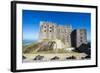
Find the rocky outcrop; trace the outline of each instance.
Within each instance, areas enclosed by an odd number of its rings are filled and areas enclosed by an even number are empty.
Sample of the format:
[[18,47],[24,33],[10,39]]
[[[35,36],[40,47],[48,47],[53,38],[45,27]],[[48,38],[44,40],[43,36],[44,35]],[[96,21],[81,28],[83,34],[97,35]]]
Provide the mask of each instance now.
[[30,53],[35,52],[48,51],[52,51],[56,52],[57,50],[61,49],[65,50],[64,49],[66,50],[67,46],[60,40],[57,39],[53,40],[48,40],[39,42],[35,44],[32,44],[26,47],[24,51],[24,53]]
[[55,42],[53,41],[44,41],[36,44],[32,44],[26,47],[23,51],[25,53],[32,53],[33,51],[36,52],[44,51],[53,50]]

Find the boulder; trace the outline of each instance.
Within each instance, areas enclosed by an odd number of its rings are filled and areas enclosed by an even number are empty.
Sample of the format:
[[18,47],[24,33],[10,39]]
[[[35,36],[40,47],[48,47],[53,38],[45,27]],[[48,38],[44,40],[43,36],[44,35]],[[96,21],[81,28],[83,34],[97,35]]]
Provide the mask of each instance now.
[[76,57],[74,56],[70,56],[70,57],[65,58],[67,59],[76,59]]
[[52,58],[50,59],[52,60],[57,60],[61,59],[57,56],[56,56]]
[[36,60],[41,60],[45,57],[44,56],[38,55],[33,59]]

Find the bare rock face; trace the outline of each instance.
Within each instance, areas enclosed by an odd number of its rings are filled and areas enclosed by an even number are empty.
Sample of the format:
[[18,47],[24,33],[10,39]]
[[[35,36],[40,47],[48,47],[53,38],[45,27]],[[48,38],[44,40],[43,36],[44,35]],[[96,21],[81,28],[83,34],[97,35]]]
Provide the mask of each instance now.
[[53,50],[54,42],[50,41],[41,41],[43,42],[39,42],[35,44],[32,44],[26,47],[23,52],[26,53],[32,53],[32,51],[38,52],[43,51]]
[[60,40],[56,39],[54,40],[50,40],[38,42],[36,44],[32,44],[28,46],[25,48],[24,53],[32,53],[32,51],[37,52],[46,51],[50,51],[48,50],[53,51],[54,49],[54,51],[58,49],[61,49],[66,48],[65,44]]
[[45,51],[49,50],[49,43],[48,42],[44,42],[38,47],[37,51]]
[[40,46],[38,51],[42,51],[43,49],[43,51],[48,50],[54,50],[61,49],[67,47],[65,45],[61,40],[55,39],[56,40],[47,41],[42,43]]
[[53,50],[55,42],[53,41],[49,41],[47,42],[43,42],[38,49],[38,51],[44,51]]
[[24,48],[23,53],[30,53],[38,48],[42,43],[41,41],[41,43],[31,44]]

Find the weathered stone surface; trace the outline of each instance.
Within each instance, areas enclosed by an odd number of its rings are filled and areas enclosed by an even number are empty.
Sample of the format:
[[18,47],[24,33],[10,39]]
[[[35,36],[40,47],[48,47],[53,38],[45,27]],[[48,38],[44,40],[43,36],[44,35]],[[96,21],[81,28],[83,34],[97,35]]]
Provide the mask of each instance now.
[[65,45],[68,45],[65,47],[70,47],[71,45],[71,35],[70,35],[72,31],[72,29],[71,25],[62,26],[55,23],[49,22],[47,22],[41,21],[40,24],[39,39],[41,41],[45,39],[54,40],[54,39],[58,39],[62,41]]

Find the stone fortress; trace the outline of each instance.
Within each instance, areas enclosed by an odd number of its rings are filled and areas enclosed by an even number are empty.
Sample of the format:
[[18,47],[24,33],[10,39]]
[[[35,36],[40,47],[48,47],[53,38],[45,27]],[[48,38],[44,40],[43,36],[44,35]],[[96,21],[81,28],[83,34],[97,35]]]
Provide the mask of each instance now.
[[47,40],[51,41],[55,41],[56,43],[56,48],[64,48],[68,50],[70,50],[75,49],[72,47],[78,47],[82,44],[86,44],[87,43],[87,39],[86,30],[84,29],[79,29],[73,30],[71,25],[67,25],[66,23],[66,26],[62,26],[55,23],[42,21],[40,23],[39,40],[40,41]]

